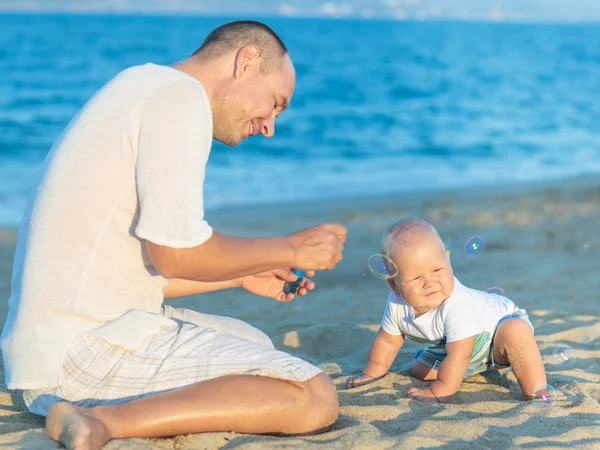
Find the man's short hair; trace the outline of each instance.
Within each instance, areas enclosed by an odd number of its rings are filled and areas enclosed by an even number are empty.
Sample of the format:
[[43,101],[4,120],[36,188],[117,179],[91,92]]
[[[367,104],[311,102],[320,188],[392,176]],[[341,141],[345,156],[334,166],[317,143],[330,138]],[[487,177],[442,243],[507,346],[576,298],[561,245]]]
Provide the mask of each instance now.
[[248,45],[255,45],[260,50],[260,64],[259,68],[260,72],[266,75],[281,67],[282,59],[288,52],[287,48],[279,36],[269,27],[261,22],[248,20],[240,20],[227,23],[218,27],[211,32],[200,47],[193,55],[199,55],[209,60],[219,57],[230,51],[236,50],[244,47]]

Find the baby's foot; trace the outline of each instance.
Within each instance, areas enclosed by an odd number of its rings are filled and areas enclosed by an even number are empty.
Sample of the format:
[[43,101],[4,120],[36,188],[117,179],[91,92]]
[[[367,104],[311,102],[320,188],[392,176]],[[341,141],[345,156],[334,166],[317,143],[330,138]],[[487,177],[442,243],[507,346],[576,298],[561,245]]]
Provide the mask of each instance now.
[[46,425],[48,436],[52,439],[61,443],[68,449],[81,450],[94,450],[101,449],[110,439],[110,435],[106,427],[101,421],[90,415],[89,410],[84,409],[65,402],[61,402],[54,405],[50,410],[46,419]]
[[556,392],[552,389],[548,388],[537,390],[534,394],[530,396],[526,396],[526,399],[538,402],[549,403],[554,400],[556,396]]

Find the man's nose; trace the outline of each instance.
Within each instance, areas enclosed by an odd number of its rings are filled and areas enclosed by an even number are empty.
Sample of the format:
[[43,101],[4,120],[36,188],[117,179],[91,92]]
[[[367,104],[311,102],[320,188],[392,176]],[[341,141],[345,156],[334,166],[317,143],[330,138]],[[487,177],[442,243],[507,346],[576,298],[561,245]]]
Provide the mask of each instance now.
[[266,137],[268,138],[272,137],[275,133],[275,121],[273,117],[271,119],[265,120],[261,122],[261,128],[260,132]]

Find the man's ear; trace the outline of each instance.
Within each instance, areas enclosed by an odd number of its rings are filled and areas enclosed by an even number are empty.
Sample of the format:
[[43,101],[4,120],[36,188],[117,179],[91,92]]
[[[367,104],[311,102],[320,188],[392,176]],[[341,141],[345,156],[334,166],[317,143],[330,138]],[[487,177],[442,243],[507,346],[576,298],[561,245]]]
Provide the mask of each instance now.
[[392,290],[396,295],[400,295],[400,294],[396,286],[394,279],[387,279],[387,281],[389,285]]
[[258,47],[254,45],[247,45],[239,50],[236,55],[235,62],[235,78],[241,78],[245,74],[253,67],[259,64],[260,51]]

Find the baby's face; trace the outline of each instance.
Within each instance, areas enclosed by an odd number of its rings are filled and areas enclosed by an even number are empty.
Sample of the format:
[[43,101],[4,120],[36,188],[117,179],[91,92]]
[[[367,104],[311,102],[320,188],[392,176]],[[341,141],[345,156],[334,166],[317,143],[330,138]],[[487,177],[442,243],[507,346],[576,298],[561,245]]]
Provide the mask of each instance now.
[[443,248],[438,239],[430,235],[426,235],[416,240],[397,247],[392,257],[398,268],[398,275],[389,282],[395,292],[403,297],[407,303],[413,307],[417,313],[421,314],[439,306],[450,296],[454,287],[454,280],[453,273],[449,258],[449,253]]

